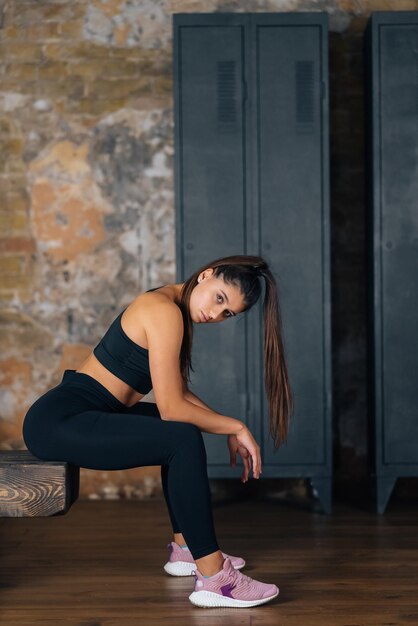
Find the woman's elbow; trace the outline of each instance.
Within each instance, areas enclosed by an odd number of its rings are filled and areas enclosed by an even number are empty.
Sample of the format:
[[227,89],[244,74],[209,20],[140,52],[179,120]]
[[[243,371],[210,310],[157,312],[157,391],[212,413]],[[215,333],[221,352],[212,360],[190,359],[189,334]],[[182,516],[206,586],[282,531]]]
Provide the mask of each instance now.
[[173,421],[177,420],[179,415],[181,415],[181,409],[178,403],[175,405],[168,405],[158,406],[160,414],[162,420],[167,421]]

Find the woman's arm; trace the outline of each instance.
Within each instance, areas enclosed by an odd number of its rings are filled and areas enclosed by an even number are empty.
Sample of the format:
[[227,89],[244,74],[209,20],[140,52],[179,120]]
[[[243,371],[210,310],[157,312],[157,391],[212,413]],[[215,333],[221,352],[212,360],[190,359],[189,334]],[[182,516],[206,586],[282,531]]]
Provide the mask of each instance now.
[[149,364],[155,399],[162,419],[169,420],[187,422],[198,426],[202,431],[215,434],[238,434],[245,426],[243,422],[231,417],[222,415],[208,408],[204,408],[189,401],[184,397],[184,387],[179,365],[179,356],[184,330],[182,314],[179,308],[173,303],[158,302],[143,306],[143,320],[148,342]]
[[155,399],[162,420],[185,422],[195,425],[201,430],[208,433],[219,434],[236,435],[239,443],[249,450],[253,463],[253,475],[257,479],[261,468],[260,448],[249,430],[241,420],[222,415],[210,409],[195,404],[184,397],[185,390],[179,362],[184,331],[182,312],[176,304],[162,301],[154,294],[154,298],[148,299],[148,304],[142,307],[142,321],[147,336],[150,370]]
[[[248,481],[250,470],[250,460],[251,456],[250,453],[245,446],[239,444],[235,434],[228,434],[227,443],[230,454],[230,461],[231,467],[236,467],[236,457],[237,453],[241,456],[244,467],[242,472],[241,481],[244,483]],[[211,410],[205,403],[188,389],[186,388],[184,394],[184,398],[197,406]]]
[[238,419],[220,414],[207,408],[204,408],[184,398],[168,408],[164,413],[160,413],[163,420],[188,422],[197,426],[201,431],[214,434],[224,434],[228,435],[237,434],[245,427],[244,423]]
[[184,399],[196,405],[209,410],[212,411],[212,409],[207,405],[187,388],[186,388],[183,395]]

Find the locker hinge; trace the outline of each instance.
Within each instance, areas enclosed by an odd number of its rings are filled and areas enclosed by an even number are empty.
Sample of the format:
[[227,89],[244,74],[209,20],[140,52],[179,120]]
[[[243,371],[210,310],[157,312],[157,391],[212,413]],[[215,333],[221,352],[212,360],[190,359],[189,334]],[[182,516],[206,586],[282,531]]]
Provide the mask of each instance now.
[[326,97],[326,86],[325,82],[321,81],[321,99],[325,99]]

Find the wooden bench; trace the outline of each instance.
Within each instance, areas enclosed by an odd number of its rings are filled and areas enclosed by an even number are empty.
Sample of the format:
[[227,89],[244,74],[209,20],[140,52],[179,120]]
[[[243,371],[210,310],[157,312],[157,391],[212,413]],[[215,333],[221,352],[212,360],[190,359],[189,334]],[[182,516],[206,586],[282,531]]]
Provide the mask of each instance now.
[[0,450],[0,517],[30,517],[64,515],[78,498],[79,492],[79,467],[66,462],[41,460],[34,456],[27,450]]

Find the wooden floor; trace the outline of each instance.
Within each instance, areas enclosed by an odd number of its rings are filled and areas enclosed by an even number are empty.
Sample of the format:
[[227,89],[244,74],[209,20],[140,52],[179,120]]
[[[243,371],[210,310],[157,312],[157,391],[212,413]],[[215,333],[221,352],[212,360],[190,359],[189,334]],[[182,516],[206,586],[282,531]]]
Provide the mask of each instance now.
[[265,582],[273,582],[280,587],[280,595],[270,603],[249,609],[202,609],[191,604],[187,598],[193,589],[194,577],[175,578],[166,574],[162,568],[168,554],[166,546],[171,537],[164,500],[140,501],[77,501],[66,516],[47,518],[0,518],[0,625],[11,626],[61,626],[146,626],[151,625],[238,626],[255,625],[294,626],[394,626],[418,624],[418,504],[390,504],[384,516],[350,506],[334,503],[333,515],[327,516],[280,502],[247,500],[215,506],[214,513],[219,543],[224,552],[242,556],[248,561],[243,573]]

